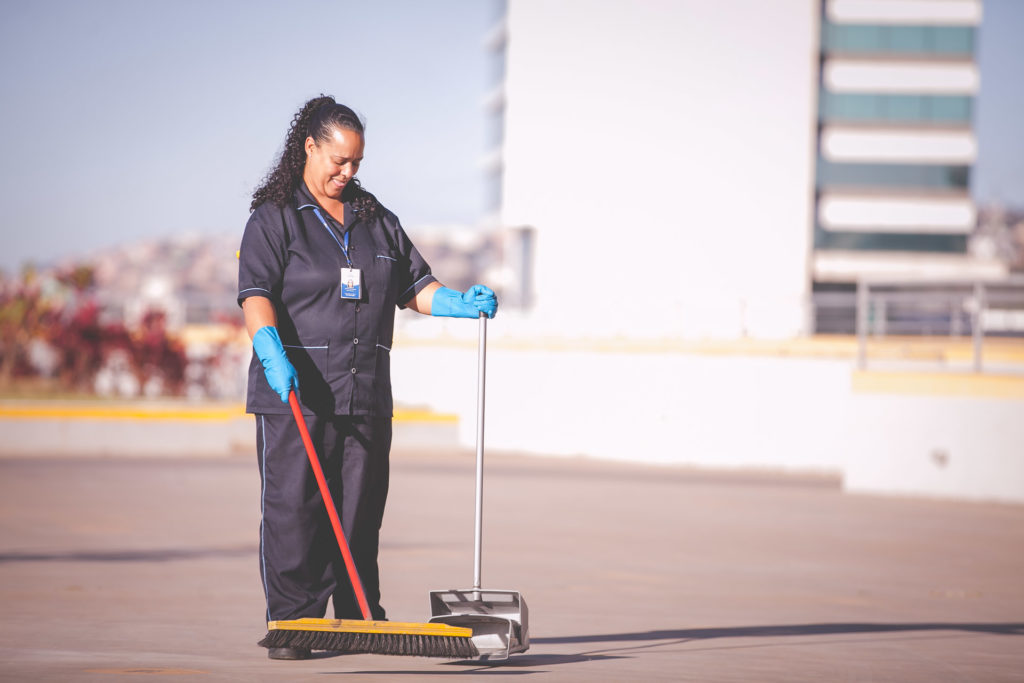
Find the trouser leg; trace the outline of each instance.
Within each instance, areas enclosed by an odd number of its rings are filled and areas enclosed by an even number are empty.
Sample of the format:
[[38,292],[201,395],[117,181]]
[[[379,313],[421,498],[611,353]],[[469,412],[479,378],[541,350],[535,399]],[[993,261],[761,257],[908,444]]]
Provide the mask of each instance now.
[[[262,485],[262,517],[260,543],[260,569],[267,600],[268,621],[324,616],[328,596],[333,596],[335,618],[362,618],[314,476],[292,415],[257,415],[257,447]],[[391,419],[340,417],[329,418],[305,417],[351,550],[374,619],[386,618],[380,600],[377,558],[379,535],[388,488]]]
[[[335,450],[341,453],[340,468],[332,468],[335,473],[340,472],[340,492],[332,494],[338,502],[340,516],[373,619],[386,619],[385,609],[381,606],[378,561],[379,534],[384,512],[389,482],[389,454],[391,442],[391,420],[357,416],[349,418],[339,418],[336,433],[339,442]],[[343,560],[339,554],[333,567],[337,585],[333,597],[335,618],[362,619]]]
[[[320,618],[324,615],[328,598],[335,589],[331,565],[337,550],[319,491],[296,425],[292,415],[256,415],[258,461],[261,479],[260,571],[266,598],[268,620],[286,620],[308,617]],[[306,415],[307,426],[314,435],[322,429],[319,418]]]

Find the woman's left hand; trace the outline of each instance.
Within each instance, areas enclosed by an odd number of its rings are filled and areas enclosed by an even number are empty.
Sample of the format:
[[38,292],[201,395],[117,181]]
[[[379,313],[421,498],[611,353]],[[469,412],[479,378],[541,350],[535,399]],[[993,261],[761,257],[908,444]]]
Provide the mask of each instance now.
[[489,288],[480,284],[475,284],[462,295],[462,301],[467,304],[472,304],[478,311],[486,314],[488,318],[493,318],[496,313],[498,305],[495,292]]
[[444,287],[440,287],[433,292],[430,314],[434,316],[470,318],[478,318],[481,312],[491,318],[495,316],[498,306],[495,292],[486,286],[477,284],[473,286],[463,293]]

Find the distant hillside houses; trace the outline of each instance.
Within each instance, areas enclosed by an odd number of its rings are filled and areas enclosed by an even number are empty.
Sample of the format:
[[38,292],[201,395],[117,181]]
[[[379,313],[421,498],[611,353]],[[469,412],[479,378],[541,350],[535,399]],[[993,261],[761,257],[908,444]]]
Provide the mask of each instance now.
[[[105,319],[121,322],[133,328],[149,310],[165,312],[168,330],[179,330],[188,325],[241,321],[241,314],[236,302],[237,284],[237,253],[241,234],[203,234],[189,233],[178,236],[128,244],[92,253],[77,260],[93,266],[95,276],[95,294],[102,307]],[[413,241],[430,264],[436,276],[448,286],[462,290],[478,282],[487,282],[502,294],[510,295],[504,300],[512,306],[519,297],[511,296],[512,291],[523,289],[521,267],[509,265],[509,235],[519,235],[519,231],[488,232],[466,227],[444,226],[409,230]]]

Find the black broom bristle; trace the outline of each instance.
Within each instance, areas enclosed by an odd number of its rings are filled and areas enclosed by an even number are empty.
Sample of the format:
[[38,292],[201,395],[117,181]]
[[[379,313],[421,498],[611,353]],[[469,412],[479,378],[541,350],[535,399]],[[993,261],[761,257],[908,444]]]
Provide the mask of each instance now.
[[356,653],[449,658],[475,658],[480,654],[470,637],[373,633],[364,633],[276,629],[271,631],[257,644],[267,648],[290,647],[302,647],[312,649]]

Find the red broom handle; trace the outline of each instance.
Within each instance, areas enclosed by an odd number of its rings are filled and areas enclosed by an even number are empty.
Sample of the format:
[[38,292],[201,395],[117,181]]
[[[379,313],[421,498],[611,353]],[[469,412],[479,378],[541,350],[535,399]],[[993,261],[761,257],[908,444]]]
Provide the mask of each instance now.
[[363,587],[347,542],[321,466],[311,439],[294,390],[289,392],[289,402],[312,468],[314,473],[340,549],[342,554],[351,583],[364,620],[371,621],[371,615]]

